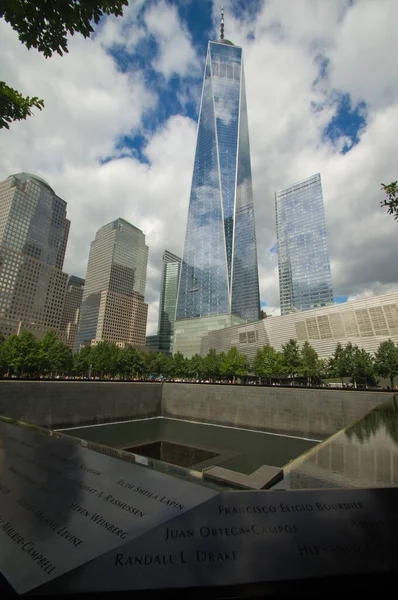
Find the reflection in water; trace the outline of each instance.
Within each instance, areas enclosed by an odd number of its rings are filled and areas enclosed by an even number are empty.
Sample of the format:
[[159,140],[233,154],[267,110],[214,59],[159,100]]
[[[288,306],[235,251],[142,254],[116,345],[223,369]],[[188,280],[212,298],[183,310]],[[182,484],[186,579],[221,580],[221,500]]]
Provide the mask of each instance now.
[[385,487],[398,485],[398,395],[371,411],[358,422],[339,432],[304,455],[286,466],[284,470],[285,479],[273,488],[282,489],[336,487]]
[[347,429],[346,434],[350,440],[355,436],[361,443],[368,442],[382,429],[384,429],[384,433],[391,438],[398,447],[398,404],[397,397],[393,397],[392,401],[376,408],[369,413],[359,422]]

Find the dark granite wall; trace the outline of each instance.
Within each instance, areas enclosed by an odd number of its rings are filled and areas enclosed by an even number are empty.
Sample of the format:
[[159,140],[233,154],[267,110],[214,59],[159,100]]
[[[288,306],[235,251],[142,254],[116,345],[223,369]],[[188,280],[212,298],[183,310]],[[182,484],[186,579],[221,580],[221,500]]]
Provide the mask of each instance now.
[[169,417],[249,428],[255,429],[323,439],[360,418],[377,405],[388,400],[393,394],[377,392],[323,389],[309,389],[272,387],[177,384],[171,383],[164,385],[162,399],[163,415]]
[[183,384],[174,383],[60,382],[0,381],[0,415],[50,428],[58,428],[143,418],[163,415],[168,417],[284,433],[306,437],[324,438],[360,418],[374,407],[390,398],[392,394],[362,391],[326,390],[292,388]]
[[0,381],[0,414],[7,417],[54,429],[63,427],[119,421],[157,416],[161,411],[161,405],[162,383],[136,383],[60,381],[53,382],[47,381]]

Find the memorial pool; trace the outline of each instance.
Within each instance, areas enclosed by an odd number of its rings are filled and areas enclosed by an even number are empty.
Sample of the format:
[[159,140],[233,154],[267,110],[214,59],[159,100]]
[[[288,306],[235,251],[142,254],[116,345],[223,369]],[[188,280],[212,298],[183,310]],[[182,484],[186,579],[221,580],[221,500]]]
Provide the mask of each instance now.
[[256,431],[246,429],[192,422],[161,417],[68,429],[63,429],[62,432],[91,442],[129,451],[180,466],[200,471],[214,465],[249,475],[264,464],[277,467],[282,467],[317,444],[322,440]]

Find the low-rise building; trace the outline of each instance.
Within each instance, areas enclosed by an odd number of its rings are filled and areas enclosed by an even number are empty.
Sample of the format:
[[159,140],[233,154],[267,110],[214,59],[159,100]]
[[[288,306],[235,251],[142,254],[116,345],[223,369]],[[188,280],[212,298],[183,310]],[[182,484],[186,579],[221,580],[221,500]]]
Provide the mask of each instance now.
[[231,347],[235,347],[251,361],[255,358],[258,349],[266,345],[273,346],[277,351],[281,351],[282,345],[295,338],[300,346],[307,340],[322,359],[332,356],[338,343],[345,345],[349,342],[374,354],[382,341],[390,338],[398,344],[398,291],[390,293],[309,310],[295,312],[262,320],[208,332],[201,339],[201,355],[205,356],[212,347],[218,352],[227,352]]

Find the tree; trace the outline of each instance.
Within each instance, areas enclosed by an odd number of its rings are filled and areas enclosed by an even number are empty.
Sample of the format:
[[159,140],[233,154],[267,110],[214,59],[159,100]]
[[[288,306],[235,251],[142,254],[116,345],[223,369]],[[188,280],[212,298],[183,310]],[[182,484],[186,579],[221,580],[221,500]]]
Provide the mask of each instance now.
[[70,371],[72,366],[72,357],[71,350],[63,343],[57,339],[56,331],[52,330],[48,330],[42,340],[38,341],[38,365],[40,373],[45,373],[51,375]]
[[189,376],[196,379],[200,379],[203,373],[203,359],[199,354],[195,354],[189,361],[188,359],[188,368]]
[[220,378],[221,374],[220,366],[221,364],[221,358],[214,348],[211,348],[208,353],[203,359],[202,365],[203,375],[212,382]]
[[5,372],[7,365],[6,366],[5,353],[4,348],[5,342],[4,338],[0,335],[0,376]]
[[283,363],[285,368],[287,372],[292,378],[294,384],[295,377],[299,370],[301,364],[300,349],[297,340],[291,338],[286,344],[282,345],[282,349]]
[[[80,33],[87,39],[94,31],[92,22],[97,25],[103,15],[112,15],[119,16],[123,15],[123,7],[128,4],[128,0],[42,0],[38,3],[34,0],[2,0],[0,4],[0,18],[4,18],[18,34],[19,40],[29,48],[35,48],[48,59],[55,51],[62,56],[64,52],[68,52],[67,41],[68,34]],[[0,81],[0,128],[8,128],[11,121],[25,119],[32,114],[31,109],[35,107],[41,110],[45,103],[36,97],[24,97],[18,92]]]
[[4,354],[4,360],[9,370],[18,376],[22,376],[25,374],[32,374],[37,372],[38,368],[38,342],[31,332],[23,331],[20,336],[14,335],[10,336],[6,341],[3,348]]
[[386,196],[381,203],[381,207],[388,207],[387,213],[393,215],[394,219],[398,221],[398,180],[387,185],[381,184]]
[[32,115],[32,108],[37,108],[41,111],[44,106],[44,101],[36,97],[30,98],[29,96],[25,97],[16,90],[10,87],[4,82],[0,80],[0,129],[4,128],[9,129],[9,125],[13,122],[19,120],[25,120],[27,117]]
[[343,351],[344,368],[346,372],[351,378],[355,388],[357,387],[358,367],[357,352],[358,354],[358,346],[354,345],[349,341]]
[[134,378],[138,377],[142,377],[144,370],[144,360],[141,352],[131,346],[127,346],[123,351],[121,355],[120,364],[120,369],[123,377]]
[[223,358],[220,366],[221,374],[225,376],[234,381],[238,378],[243,377],[248,374],[249,364],[246,356],[240,353],[239,352],[236,347],[231,347],[227,354]]
[[364,379],[367,387],[368,385],[369,379],[373,378],[374,374],[374,360],[371,354],[367,352],[363,349],[358,350],[356,356],[358,378]]
[[80,351],[74,354],[73,359],[73,370],[78,373],[82,376],[90,376],[91,372],[92,364],[92,346],[84,346]]
[[184,378],[189,376],[188,371],[188,361],[181,352],[176,352],[173,356],[170,363],[169,369],[169,373],[172,378]]
[[272,378],[281,374],[281,355],[271,346],[264,346],[263,348],[259,348],[256,355],[253,365],[253,369],[257,376],[267,378],[270,385],[272,384]]
[[120,350],[114,343],[110,343],[106,341],[102,341],[92,347],[91,358],[92,372],[99,374],[102,378],[105,375],[115,376],[119,368],[119,356]]
[[329,364],[330,376],[334,377],[338,377],[342,380],[347,374],[346,360],[346,355],[343,347],[341,343],[339,342],[336,347],[333,356],[329,360]]
[[394,378],[398,373],[398,349],[390,338],[386,341],[381,342],[375,354],[375,370],[377,374],[383,377],[390,378],[390,387],[394,389]]
[[311,385],[311,380],[315,377],[319,377],[321,370],[321,366],[318,354],[308,341],[305,341],[302,347],[300,352],[301,360],[301,372],[307,379],[307,385]]

